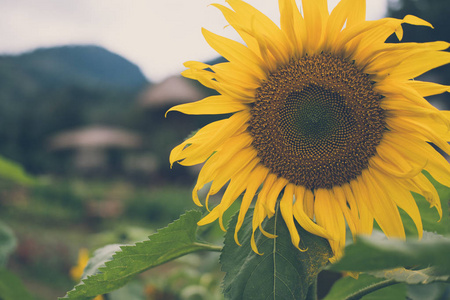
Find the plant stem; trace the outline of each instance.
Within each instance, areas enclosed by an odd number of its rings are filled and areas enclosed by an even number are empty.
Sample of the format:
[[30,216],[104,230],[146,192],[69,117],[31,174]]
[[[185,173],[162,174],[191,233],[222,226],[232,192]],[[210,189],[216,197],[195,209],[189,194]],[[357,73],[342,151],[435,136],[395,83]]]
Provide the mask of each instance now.
[[317,300],[317,276],[315,280],[310,286],[309,286],[307,295],[305,300]]
[[197,251],[206,251],[221,252],[223,247],[214,245],[209,244],[197,243],[193,243],[197,246],[201,247],[202,248]]
[[345,299],[347,300],[358,300],[362,298],[364,296],[377,290],[399,283],[392,279],[382,281],[375,284],[371,285],[356,292],[350,296]]

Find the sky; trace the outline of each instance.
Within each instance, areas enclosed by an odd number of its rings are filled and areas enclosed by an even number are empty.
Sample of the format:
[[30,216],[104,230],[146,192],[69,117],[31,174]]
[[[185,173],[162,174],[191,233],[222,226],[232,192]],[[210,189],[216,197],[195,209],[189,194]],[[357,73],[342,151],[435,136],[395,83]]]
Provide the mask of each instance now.
[[[225,0],[52,0],[0,0],[0,54],[17,54],[41,47],[48,47],[72,44],[92,44],[101,46],[124,57],[139,66],[146,77],[154,83],[184,70],[183,62],[190,60],[205,61],[217,57],[217,53],[205,42],[200,29],[204,27],[218,34],[237,40],[238,36],[226,22],[219,10],[208,4],[215,3],[225,4]],[[246,0],[251,4],[267,15],[278,24],[279,16],[277,0]],[[387,0],[367,0],[367,18],[372,20],[382,18],[386,12]],[[338,0],[328,0],[330,9],[335,6]]]

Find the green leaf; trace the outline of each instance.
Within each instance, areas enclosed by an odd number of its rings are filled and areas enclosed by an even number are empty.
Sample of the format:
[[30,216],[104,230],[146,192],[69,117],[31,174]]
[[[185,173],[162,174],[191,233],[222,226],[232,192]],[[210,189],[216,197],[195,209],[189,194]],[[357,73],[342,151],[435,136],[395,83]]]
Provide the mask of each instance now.
[[225,296],[230,299],[287,299],[307,299],[309,290],[315,289],[315,283],[319,272],[327,263],[332,254],[327,240],[311,234],[297,226],[301,237],[300,247],[308,251],[301,252],[293,246],[289,232],[277,207],[275,216],[263,223],[262,228],[272,234],[278,235],[275,239],[267,238],[258,231],[255,237],[258,250],[264,255],[258,255],[251,249],[250,244],[252,229],[251,222],[254,210],[250,209],[239,232],[240,241],[242,241],[242,247],[236,244],[234,238],[234,231],[237,218],[236,214],[232,219],[225,237],[225,245],[220,258],[222,269],[226,274],[223,284]]
[[450,261],[448,257],[450,246],[450,239],[430,233],[424,232],[424,238],[420,241],[404,241],[392,239],[390,240],[380,236],[371,236],[373,237],[360,236],[356,238],[356,242],[350,245],[345,248],[345,254],[342,259],[329,268],[333,270],[348,271],[375,271],[402,267],[415,266],[425,268],[431,266],[435,267],[434,272],[439,271],[440,275],[450,274]]
[[103,247],[96,250],[93,255],[89,260],[83,272],[82,279],[88,278],[86,277],[99,273],[99,269],[104,266],[106,262],[111,260],[116,252],[120,252],[122,246],[127,246],[122,244],[110,244],[112,245],[107,245]]
[[[197,223],[200,219],[201,213],[197,211],[189,211],[167,227],[150,236],[148,240],[136,244],[132,246],[121,246],[121,252],[117,252],[112,256],[112,260],[105,262],[105,266],[98,269],[99,273],[88,277],[65,296],[65,299],[91,299],[98,295],[108,293],[124,285],[137,275],[149,269],[190,253],[204,250],[209,251],[219,251],[220,247],[197,242],[196,239]],[[91,265],[99,265],[100,261],[97,259]],[[103,252],[104,258],[108,259],[109,256]],[[91,268],[89,272],[93,272]]]
[[[406,298],[406,285],[402,284],[396,284],[392,281],[387,281],[386,279],[378,278],[366,274],[362,274],[356,279],[348,276],[340,279],[333,286],[329,293],[323,300],[346,300],[355,299],[373,300],[377,299],[384,300],[398,300]],[[365,294],[367,295],[362,298],[359,298]]]
[[19,278],[15,275],[9,271],[3,268],[0,268],[0,299],[5,300],[32,300],[33,298],[27,290]]
[[29,185],[35,183],[35,179],[28,175],[19,164],[16,163],[8,160],[2,157],[0,157],[0,177],[6,179],[10,180],[14,182],[26,185]]
[[395,284],[375,291],[361,298],[361,300],[406,300],[407,287],[406,284]]
[[408,291],[407,295],[409,300],[443,300],[449,298],[444,296],[447,290],[450,292],[450,285],[445,283],[431,283],[433,284],[421,285],[408,285]]
[[0,267],[5,266],[7,260],[12,253],[15,249],[17,245],[17,241],[14,234],[10,228],[6,225],[4,223],[0,222]]

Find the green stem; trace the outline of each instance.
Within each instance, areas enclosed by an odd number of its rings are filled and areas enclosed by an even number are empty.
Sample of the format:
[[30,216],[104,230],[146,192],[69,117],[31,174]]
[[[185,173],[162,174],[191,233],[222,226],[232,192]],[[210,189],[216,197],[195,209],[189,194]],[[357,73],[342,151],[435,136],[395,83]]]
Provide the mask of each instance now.
[[195,243],[193,244],[201,248],[199,251],[206,251],[221,252],[223,247],[214,245],[209,244],[197,243]]
[[350,296],[345,299],[347,300],[358,300],[362,298],[362,297],[375,291],[392,285],[400,283],[392,279],[382,281],[375,284],[371,285],[356,292]]
[[313,283],[309,286],[307,295],[305,300],[317,300],[317,276]]

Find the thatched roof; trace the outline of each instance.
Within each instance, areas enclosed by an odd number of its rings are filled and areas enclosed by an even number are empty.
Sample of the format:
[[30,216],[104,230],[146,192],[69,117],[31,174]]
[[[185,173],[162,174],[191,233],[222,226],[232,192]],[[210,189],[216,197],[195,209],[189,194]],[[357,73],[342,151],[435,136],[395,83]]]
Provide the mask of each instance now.
[[208,95],[204,91],[195,86],[191,81],[180,76],[171,76],[160,83],[153,85],[141,94],[141,96],[138,101],[141,106],[148,107],[159,107],[191,102],[200,100]]
[[99,126],[95,126],[71,131],[66,131],[58,134],[50,138],[49,145],[51,150],[55,150],[75,148],[136,148],[140,146],[142,142],[140,136],[134,133],[121,129]]

